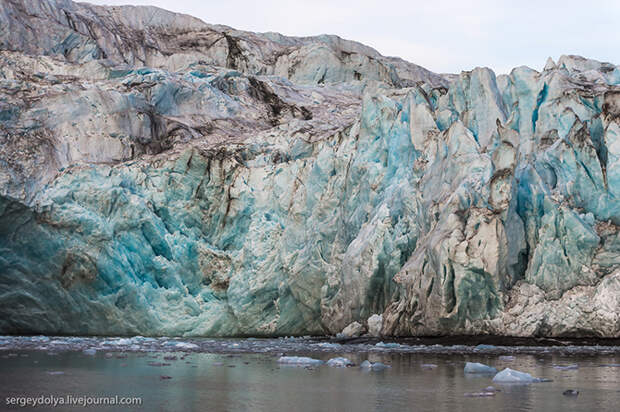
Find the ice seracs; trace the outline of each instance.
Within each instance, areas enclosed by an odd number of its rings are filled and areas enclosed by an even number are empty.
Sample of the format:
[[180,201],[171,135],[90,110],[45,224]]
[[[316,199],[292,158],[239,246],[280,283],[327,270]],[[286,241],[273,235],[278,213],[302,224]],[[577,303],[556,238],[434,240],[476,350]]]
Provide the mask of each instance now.
[[338,36],[292,37],[239,31],[151,7],[99,7],[68,1],[0,0],[0,41],[0,292],[0,334],[144,336],[272,336],[335,335],[346,329],[345,337],[464,335],[619,337],[620,261],[620,70],[617,65],[569,55],[547,63],[543,72],[522,66],[500,76],[484,66],[445,77]]

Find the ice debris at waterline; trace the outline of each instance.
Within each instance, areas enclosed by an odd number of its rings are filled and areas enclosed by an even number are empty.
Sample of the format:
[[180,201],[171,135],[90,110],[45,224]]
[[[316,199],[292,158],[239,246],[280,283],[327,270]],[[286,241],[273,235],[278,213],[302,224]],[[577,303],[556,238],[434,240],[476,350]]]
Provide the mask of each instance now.
[[552,366],[556,369],[563,370],[575,370],[579,368],[579,365],[575,364],[571,364],[569,365],[554,365]]
[[337,333],[357,321],[351,336],[470,335],[619,337],[620,293],[620,68],[577,56],[563,56],[540,72],[522,66],[500,76],[483,67],[445,77],[398,58],[384,57],[370,47],[334,36],[296,37],[245,32],[150,7],[104,7],[62,0],[0,0],[0,44],[0,333],[19,334],[193,336],[275,336]]
[[[0,336],[0,352],[23,350],[43,351],[48,353],[69,352],[79,352],[89,349],[104,353],[116,353],[112,356],[120,356],[124,352],[167,352],[190,353],[194,352],[239,354],[248,353],[285,354],[312,353],[319,357],[324,353],[330,353],[336,356],[349,353],[363,353],[386,354],[390,353],[413,354],[457,354],[490,355],[511,354],[510,356],[522,354],[540,355],[555,354],[566,356],[581,355],[591,356],[620,354],[620,346],[575,346],[571,345],[551,346],[497,346],[484,350],[475,347],[462,345],[402,345],[392,348],[378,348],[372,343],[336,343],[325,341],[323,337],[315,338],[311,337],[224,339],[194,338],[190,339],[178,338],[154,338],[138,336],[129,338],[100,337]],[[606,363],[598,367],[620,368],[620,364]],[[430,369],[436,365],[428,363],[419,365],[424,369]]]
[[480,363],[470,362],[466,362],[466,364],[464,368],[464,372],[466,373],[473,374],[493,374],[497,373],[497,369]]

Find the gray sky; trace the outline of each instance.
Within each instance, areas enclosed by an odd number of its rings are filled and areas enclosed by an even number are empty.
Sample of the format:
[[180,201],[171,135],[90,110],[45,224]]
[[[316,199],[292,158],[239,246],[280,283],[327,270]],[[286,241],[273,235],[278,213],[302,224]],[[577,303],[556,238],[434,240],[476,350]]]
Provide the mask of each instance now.
[[620,1],[616,0],[479,0],[475,1],[441,0],[353,0],[259,0],[90,0],[89,3],[115,5],[125,4],[154,5],[170,10],[190,14],[209,23],[224,24],[238,29],[261,32],[272,31],[299,36],[323,34],[334,34],[372,46],[385,55],[398,56],[437,72],[458,72],[480,66],[490,67],[498,73],[507,73],[513,67],[524,65],[540,70],[549,56],[557,60],[561,54],[576,54],[595,59],[620,64]]

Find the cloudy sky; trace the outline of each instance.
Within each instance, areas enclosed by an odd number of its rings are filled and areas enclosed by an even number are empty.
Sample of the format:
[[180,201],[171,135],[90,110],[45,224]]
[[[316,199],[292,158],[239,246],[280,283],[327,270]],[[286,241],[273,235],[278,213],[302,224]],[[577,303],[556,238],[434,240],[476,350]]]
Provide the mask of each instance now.
[[523,64],[540,70],[549,56],[557,60],[561,54],[575,54],[620,64],[620,0],[475,0],[385,0],[381,1],[359,0],[259,0],[89,0],[91,4],[115,4],[154,5],[174,11],[190,14],[210,23],[224,24],[238,29],[261,32],[274,31],[289,35],[303,36],[327,33],[362,42],[375,48],[384,55],[395,55],[437,72],[458,72],[480,66],[490,67],[498,73],[507,73],[513,67]]

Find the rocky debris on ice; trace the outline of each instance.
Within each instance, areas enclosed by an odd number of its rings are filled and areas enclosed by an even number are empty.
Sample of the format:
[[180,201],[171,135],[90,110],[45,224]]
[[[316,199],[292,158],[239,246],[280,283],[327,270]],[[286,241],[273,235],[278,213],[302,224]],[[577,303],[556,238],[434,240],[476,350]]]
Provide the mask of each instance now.
[[497,373],[497,369],[481,363],[470,362],[466,362],[466,364],[464,368],[464,372],[470,374],[493,374]]
[[278,363],[286,365],[299,366],[316,366],[323,365],[324,361],[308,357],[288,356],[283,356],[278,359]]
[[326,364],[329,366],[334,367],[344,367],[353,366],[354,364],[350,359],[343,357],[335,357],[337,358],[332,358],[328,360]]
[[577,396],[579,395],[579,391],[574,389],[567,389],[569,390],[565,390],[563,393],[564,396]]

